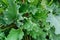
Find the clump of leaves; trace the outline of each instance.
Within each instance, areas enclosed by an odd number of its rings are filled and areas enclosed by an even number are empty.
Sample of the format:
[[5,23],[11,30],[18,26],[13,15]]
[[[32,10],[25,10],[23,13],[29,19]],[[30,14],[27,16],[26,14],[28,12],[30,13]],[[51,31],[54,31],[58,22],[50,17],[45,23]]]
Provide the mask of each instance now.
[[59,32],[60,28],[60,10],[59,12],[60,8],[60,5],[59,0],[0,0],[0,40],[60,40],[60,30]]

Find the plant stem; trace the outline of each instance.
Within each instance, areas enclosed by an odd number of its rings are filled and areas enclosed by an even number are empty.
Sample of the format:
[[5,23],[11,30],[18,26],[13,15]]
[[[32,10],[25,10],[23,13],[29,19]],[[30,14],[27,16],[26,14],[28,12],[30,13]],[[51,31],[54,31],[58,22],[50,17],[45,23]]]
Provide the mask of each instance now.
[[4,32],[6,30],[11,29],[9,28],[14,28],[16,25],[13,24],[13,25],[8,26],[0,31]]

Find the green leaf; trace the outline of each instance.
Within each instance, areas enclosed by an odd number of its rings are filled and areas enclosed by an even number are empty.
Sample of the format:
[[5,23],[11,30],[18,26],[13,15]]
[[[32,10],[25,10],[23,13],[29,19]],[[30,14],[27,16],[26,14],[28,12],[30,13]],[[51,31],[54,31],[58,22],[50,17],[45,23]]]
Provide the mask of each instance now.
[[32,5],[37,5],[39,1],[40,0],[28,0],[28,2]]
[[6,24],[10,24],[15,20],[16,20],[17,13],[17,9],[16,4],[14,0],[7,0],[9,5],[8,4],[8,8],[6,8],[6,11],[4,13],[4,19],[6,23]]
[[46,8],[46,5],[47,1],[46,0],[42,0],[41,2],[41,6],[44,8]]
[[7,0],[2,0],[7,6],[8,4]]
[[0,8],[0,15],[3,11],[3,8]]
[[28,4],[22,4],[20,8],[19,7],[19,12],[22,13],[26,12],[28,10],[29,6]]
[[[30,31],[34,29],[34,31],[37,27],[38,30],[38,25],[30,20],[28,21],[23,25],[24,29],[27,29],[25,30]],[[36,31],[37,31],[37,30],[36,29]]]
[[55,34],[53,30],[55,29],[50,29],[49,34],[50,32],[49,38],[52,40],[60,40],[60,34],[58,35]]
[[5,36],[4,32],[0,32],[0,40],[4,40]]
[[21,40],[23,38],[24,34],[20,29],[19,38],[19,40]]
[[28,0],[28,2],[34,2],[34,0]]
[[35,23],[30,20],[26,20],[28,21],[22,26],[26,31],[27,29],[27,34],[29,34],[35,39],[39,36],[45,33],[41,30],[43,29],[40,29],[39,24]]
[[21,40],[23,38],[24,34],[21,30],[11,29],[11,31],[10,31],[8,36],[7,36],[6,40],[19,40],[17,39]]
[[6,40],[17,40],[18,39],[19,31],[15,30],[16,29],[11,29],[11,31],[10,31],[8,36],[7,36]]
[[5,23],[3,19],[3,16],[0,16],[0,26],[3,25],[5,25]]

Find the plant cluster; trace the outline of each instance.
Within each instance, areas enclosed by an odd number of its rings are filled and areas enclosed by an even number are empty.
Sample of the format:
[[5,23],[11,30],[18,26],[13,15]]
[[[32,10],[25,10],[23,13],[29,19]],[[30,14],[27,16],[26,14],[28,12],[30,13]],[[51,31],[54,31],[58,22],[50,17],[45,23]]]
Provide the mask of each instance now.
[[60,40],[60,1],[58,0],[0,0],[0,40]]

